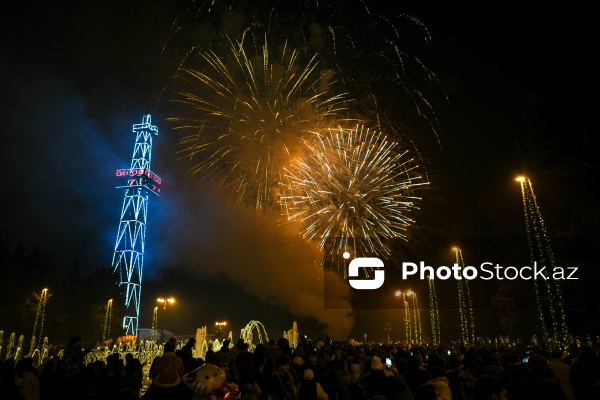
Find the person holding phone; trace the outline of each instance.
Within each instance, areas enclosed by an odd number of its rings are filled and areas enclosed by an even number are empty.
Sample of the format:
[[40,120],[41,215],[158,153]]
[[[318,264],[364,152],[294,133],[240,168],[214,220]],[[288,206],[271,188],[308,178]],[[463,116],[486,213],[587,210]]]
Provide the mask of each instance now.
[[390,356],[390,370],[386,371],[381,357],[374,355],[370,365],[370,371],[364,374],[357,383],[362,390],[367,399],[377,395],[379,395],[389,398],[399,399],[412,399],[412,395],[406,382],[396,369],[392,358]]

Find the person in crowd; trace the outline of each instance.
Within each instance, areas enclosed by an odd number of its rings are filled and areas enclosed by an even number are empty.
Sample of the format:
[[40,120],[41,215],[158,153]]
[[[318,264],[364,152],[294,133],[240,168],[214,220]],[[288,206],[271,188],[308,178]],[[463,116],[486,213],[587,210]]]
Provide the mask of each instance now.
[[299,356],[295,356],[292,361],[292,364],[290,368],[290,372],[291,372],[294,379],[294,381],[297,385],[301,380],[302,378],[302,374],[304,370],[304,360],[303,358]]
[[83,390],[83,380],[81,379],[81,375],[85,366],[84,358],[92,349],[83,350],[83,339],[79,336],[73,336],[65,347],[60,365],[59,374],[61,380],[62,396],[66,399],[72,399],[78,397],[80,392]]
[[18,389],[18,393],[21,398],[25,400],[40,400],[40,383],[37,369],[33,367],[33,359],[30,357],[26,357],[18,361],[16,368],[15,381],[15,385]]
[[193,353],[194,347],[196,343],[196,339],[191,336],[185,344],[181,349],[180,356],[184,365],[184,369],[185,373],[190,372],[195,369],[195,362]]
[[575,361],[571,368],[570,375],[570,379],[571,385],[574,395],[577,400],[584,399],[596,399],[600,398],[599,390],[600,388],[600,362],[598,357],[592,348],[587,345],[582,345]]
[[178,399],[182,397],[182,391],[180,387],[181,378],[184,374],[184,368],[182,360],[175,353],[175,347],[172,343],[168,342],[164,345],[163,355],[155,359],[154,366],[150,374],[151,383],[143,397],[144,400],[167,399]]
[[315,380],[315,375],[313,370],[309,368],[306,368],[303,373],[303,377],[298,387],[298,400],[328,400],[328,396],[323,389],[320,383]]
[[413,399],[416,400],[440,400],[441,398],[439,394],[436,389],[435,385],[428,383],[417,386],[415,391]]
[[290,361],[288,356],[283,353],[277,361],[276,367],[266,379],[267,388],[264,388],[268,393],[274,395],[279,400],[296,400],[296,389],[293,378],[289,370],[290,368]]
[[412,395],[408,385],[402,376],[398,374],[397,370],[393,366],[391,371],[384,371],[384,366],[380,356],[374,355],[371,360],[369,372],[365,373],[358,381],[358,385],[362,388],[363,394],[367,399],[377,395],[383,396],[389,400],[393,399],[412,400]]
[[59,397],[60,389],[59,372],[61,359],[57,356],[53,356],[45,363],[43,368],[39,375],[40,385],[40,396],[42,400],[49,399],[54,399]]
[[530,373],[524,378],[516,382],[514,386],[507,395],[512,400],[524,400],[538,398],[548,400],[566,400],[567,398],[557,379],[549,377],[547,373],[548,369],[548,359],[540,354],[531,354],[527,364]]
[[474,387],[474,395],[472,400],[507,400],[507,392],[506,385],[502,383],[500,379],[494,376],[490,375],[482,375],[476,379]]
[[325,361],[320,356],[319,352],[315,348],[309,352],[308,356],[308,360],[305,365],[305,369],[309,368],[313,371],[316,381],[323,385],[324,382],[328,382],[329,378],[327,374],[327,370]]
[[405,380],[409,386],[411,393],[415,393],[417,387],[428,382],[429,378],[429,374],[427,370],[422,366],[419,360],[416,356],[412,355],[408,357],[408,369],[402,374]]
[[571,366],[570,366],[563,362],[562,353],[558,348],[550,353],[550,357],[548,365],[548,369],[552,374],[560,383],[561,387],[565,393],[568,400],[575,400],[573,392],[570,381],[570,374]]
[[[255,368],[254,367],[254,357],[253,353],[249,352],[249,347],[248,343],[244,343],[240,346],[240,350],[236,357],[235,361],[236,369],[238,375],[237,378],[240,389],[248,388],[253,385]],[[248,383],[251,386],[247,386]]]
[[443,368],[439,366],[433,366],[430,371],[430,378],[428,382],[429,383],[434,385],[439,395],[442,400],[452,400],[452,391],[449,385],[449,381]]
[[136,357],[132,357],[127,362],[125,366],[126,370],[127,378],[127,387],[128,387],[140,393],[143,385],[143,366],[140,360]]
[[274,339],[270,339],[267,347],[265,353],[266,356],[268,361],[272,363],[273,367],[275,367],[278,359],[283,353],[282,349],[276,343]]

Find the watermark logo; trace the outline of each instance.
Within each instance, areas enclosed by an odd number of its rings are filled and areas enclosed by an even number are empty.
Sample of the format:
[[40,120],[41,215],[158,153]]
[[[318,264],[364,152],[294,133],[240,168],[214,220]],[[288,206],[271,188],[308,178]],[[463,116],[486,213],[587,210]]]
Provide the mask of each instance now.
[[349,278],[355,278],[359,276],[359,270],[362,268],[375,268],[373,278],[369,279],[349,279],[349,283],[352,288],[362,290],[372,290],[381,288],[385,281],[384,264],[381,259],[373,257],[356,257],[350,263],[348,269],[348,274]]
[[539,265],[534,261],[532,267],[528,266],[523,266],[518,268],[513,266],[503,266],[497,263],[487,262],[480,263],[479,269],[473,266],[464,266],[454,263],[452,267],[444,266],[434,268],[425,264],[422,260],[418,265],[411,262],[402,262],[401,278],[405,280],[410,276],[418,276],[422,280],[434,277],[441,280],[455,279],[456,280],[474,280],[478,278],[482,280],[513,280],[517,279],[528,280],[547,280],[551,279],[556,280],[575,280],[579,279],[575,275],[579,267],[557,267],[551,268]]

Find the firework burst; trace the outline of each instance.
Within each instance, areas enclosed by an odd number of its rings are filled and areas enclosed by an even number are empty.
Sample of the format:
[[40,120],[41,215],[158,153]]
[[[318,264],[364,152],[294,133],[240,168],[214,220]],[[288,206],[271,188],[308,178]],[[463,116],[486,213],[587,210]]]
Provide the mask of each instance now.
[[415,189],[428,184],[418,173],[418,166],[399,143],[389,140],[384,134],[357,127],[353,130],[336,129],[316,134],[312,143],[307,143],[308,157],[298,159],[286,170],[284,187],[282,191],[281,202],[284,207],[286,221],[300,223],[305,239],[318,241],[321,247],[334,254],[339,253],[339,249],[352,249],[355,256],[374,255],[388,256],[391,252],[386,243],[387,239],[406,238],[407,228],[414,222],[408,215],[416,209],[419,198],[414,195]]
[[257,209],[266,209],[277,203],[277,189],[281,180],[282,166],[287,164],[290,157],[295,154],[310,131],[324,126],[343,109],[348,101],[344,94],[333,91],[333,72],[322,68],[317,53],[306,53],[289,47],[285,41],[278,46],[270,46],[266,33],[258,34],[255,29],[248,29],[236,39],[223,35],[219,44],[199,53],[196,68],[183,68],[177,73],[184,89],[175,93],[174,103],[179,106],[178,117],[172,119],[177,129],[187,132],[181,141],[183,148],[179,154],[190,160],[192,172],[216,179],[235,194],[237,202],[253,203]]

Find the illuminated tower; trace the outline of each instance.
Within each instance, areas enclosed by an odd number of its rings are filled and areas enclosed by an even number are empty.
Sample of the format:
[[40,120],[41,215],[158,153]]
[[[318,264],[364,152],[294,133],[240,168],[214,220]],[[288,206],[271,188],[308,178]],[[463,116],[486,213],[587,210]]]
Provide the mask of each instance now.
[[142,123],[133,125],[133,132],[136,138],[130,168],[117,170],[115,188],[124,190],[124,197],[112,263],[113,272],[117,277],[117,282],[124,306],[124,314],[122,325],[126,335],[137,335],[142,282],[143,262],[149,194],[159,196],[161,179],[151,171],[152,136],[158,134],[158,128],[151,124],[151,114],[145,114],[142,119]]

